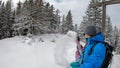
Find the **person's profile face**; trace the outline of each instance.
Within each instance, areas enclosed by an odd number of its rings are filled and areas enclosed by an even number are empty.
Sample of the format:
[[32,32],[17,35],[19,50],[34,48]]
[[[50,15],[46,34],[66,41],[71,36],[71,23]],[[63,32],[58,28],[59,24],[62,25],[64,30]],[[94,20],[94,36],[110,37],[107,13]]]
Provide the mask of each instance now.
[[86,38],[90,38],[91,37],[87,34],[84,34],[85,39]]

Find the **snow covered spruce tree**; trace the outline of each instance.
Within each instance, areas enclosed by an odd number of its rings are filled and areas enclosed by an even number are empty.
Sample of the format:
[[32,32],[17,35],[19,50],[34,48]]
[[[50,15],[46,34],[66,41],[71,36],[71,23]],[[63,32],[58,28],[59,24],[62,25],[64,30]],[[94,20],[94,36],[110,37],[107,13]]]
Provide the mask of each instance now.
[[112,45],[113,45],[113,40],[114,40],[112,35],[113,31],[112,23],[111,22],[110,18],[109,16],[106,20],[106,25],[105,34],[105,38],[106,42],[107,42]]
[[119,32],[117,27],[115,26],[112,34],[113,40],[114,41],[112,41],[116,51],[118,54],[119,50],[118,51],[119,48],[119,40],[120,40],[119,36]]
[[119,30],[119,35],[118,33],[119,40],[118,38],[117,47],[118,45],[117,49],[116,49],[118,54],[120,54],[120,28]]
[[39,33],[38,34],[48,33],[52,30],[50,30],[50,24],[49,26],[50,22],[51,21],[47,20],[48,10],[47,12],[48,8],[47,9],[48,5],[46,8],[46,3],[43,2],[43,0],[35,0],[34,6],[35,6],[33,10],[35,11],[33,12],[32,13],[32,18],[36,20],[35,21],[40,25],[37,26],[41,29],[38,30]]
[[8,0],[5,7],[6,19],[7,19],[5,25],[6,25],[5,29],[6,29],[5,37],[11,37],[12,35],[12,23],[13,25],[12,18],[12,13],[13,15],[12,8],[12,0]]
[[63,15],[62,27],[61,25],[62,31],[62,33],[65,33],[69,31],[70,30],[72,30],[73,32],[74,29],[72,17],[72,14],[70,10],[69,11],[66,17],[66,19]]
[[3,4],[1,0],[0,3],[0,39],[2,39],[3,35],[3,31],[2,33],[3,29],[2,27],[3,23],[3,15],[4,3]]
[[80,25],[80,36],[82,39],[84,30],[88,25],[94,25],[101,29],[102,21],[102,13],[101,8],[97,7],[93,7],[94,3],[94,1],[90,1],[90,3],[88,7],[86,12],[86,16],[83,17],[83,20]]
[[74,28],[73,23],[71,10],[70,9],[66,17],[66,22],[68,30],[74,30]]
[[64,30],[65,26],[65,22],[66,24],[65,15],[64,16],[63,14],[62,19],[60,26],[60,32],[62,33],[66,32],[64,31],[65,29]]
[[29,33],[33,34],[34,32],[33,28],[34,29],[37,28],[37,24],[33,18],[32,17],[32,12],[31,14],[32,10],[32,5],[30,5],[34,2],[32,0],[30,1],[25,1],[24,6],[25,7],[20,8],[20,2],[18,3],[18,7],[17,12],[18,10],[15,21],[17,22],[13,25],[13,27],[15,32],[18,32],[19,35],[27,35],[25,34]]
[[58,27],[60,23],[60,19],[59,10],[55,10],[54,6],[49,4],[49,2],[47,3],[43,2],[43,0],[37,0],[35,1],[36,5],[35,3],[36,8],[35,9],[35,13],[33,14],[34,16],[32,17],[38,21],[36,22],[38,22],[44,26],[43,28],[42,26],[42,33],[54,33],[58,31]]
[[13,22],[12,19],[13,21],[12,16],[13,12],[12,11],[12,3],[11,5],[12,1],[13,0],[8,0],[5,5],[3,1],[1,4],[0,7],[0,27],[1,25],[0,30],[0,39],[7,38],[8,37],[12,37],[12,26]]
[[16,15],[16,22],[13,27],[15,32],[13,33],[16,33],[20,35],[25,35],[29,33],[33,34],[34,35],[38,34],[53,33],[57,32],[60,21],[60,17],[58,13],[59,12],[55,12],[54,7],[55,6],[51,5],[48,3],[43,2],[43,0],[26,0],[23,4],[20,2],[18,3]]
[[20,0],[17,4],[16,13],[16,15],[19,15],[21,11],[22,6],[22,2]]
[[117,43],[116,52],[118,54],[120,54],[120,31],[119,29],[118,36],[118,37],[117,41],[118,39]]
[[47,29],[50,29],[50,34],[52,32],[53,33],[58,32],[58,28],[60,24],[60,19],[59,12],[58,8],[57,10],[55,10],[53,5],[50,5],[48,2],[45,6],[44,12],[44,16],[46,16],[42,19],[45,19],[43,20],[49,23],[45,25],[49,28]]

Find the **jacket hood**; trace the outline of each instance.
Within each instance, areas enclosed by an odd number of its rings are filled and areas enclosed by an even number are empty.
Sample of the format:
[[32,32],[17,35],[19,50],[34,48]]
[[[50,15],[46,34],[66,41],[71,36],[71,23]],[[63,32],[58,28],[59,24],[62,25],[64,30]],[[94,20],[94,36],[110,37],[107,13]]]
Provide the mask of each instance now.
[[88,41],[89,43],[94,41],[95,42],[104,42],[104,37],[102,33],[101,32],[99,33],[95,36],[91,38],[88,39]]
[[104,37],[102,33],[101,32],[99,33],[95,36],[92,38],[91,39],[98,42],[104,42]]

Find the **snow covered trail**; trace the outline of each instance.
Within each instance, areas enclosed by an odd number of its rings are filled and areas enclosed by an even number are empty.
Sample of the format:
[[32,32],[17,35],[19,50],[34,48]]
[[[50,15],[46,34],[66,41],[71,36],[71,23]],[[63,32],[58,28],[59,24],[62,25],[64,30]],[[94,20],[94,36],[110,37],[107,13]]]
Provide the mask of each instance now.
[[3,39],[5,40],[0,40],[0,68],[62,68],[56,64],[55,65],[54,52],[55,45],[54,43],[50,43],[50,41],[47,41],[47,43],[45,42],[39,42],[38,44],[38,42],[33,45],[29,45],[25,43],[23,43],[23,38],[17,37],[13,37],[15,38]]

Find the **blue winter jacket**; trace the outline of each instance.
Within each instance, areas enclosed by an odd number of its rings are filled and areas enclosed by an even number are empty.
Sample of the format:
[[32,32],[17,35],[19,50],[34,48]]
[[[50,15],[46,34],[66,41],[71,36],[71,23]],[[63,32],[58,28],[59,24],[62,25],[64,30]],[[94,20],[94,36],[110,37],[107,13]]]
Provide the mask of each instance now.
[[[80,63],[81,64],[77,67],[80,68],[101,68],[103,62],[105,58],[106,48],[103,43],[99,43],[95,45],[97,46],[95,46],[93,51],[91,55],[88,55],[92,46],[97,42],[104,42],[104,37],[101,32],[99,33],[95,36],[92,38],[88,38],[87,43],[88,41],[88,43],[84,50],[83,49],[84,53],[81,57],[80,60],[79,64]],[[84,59],[82,64],[82,59],[84,55]]]

